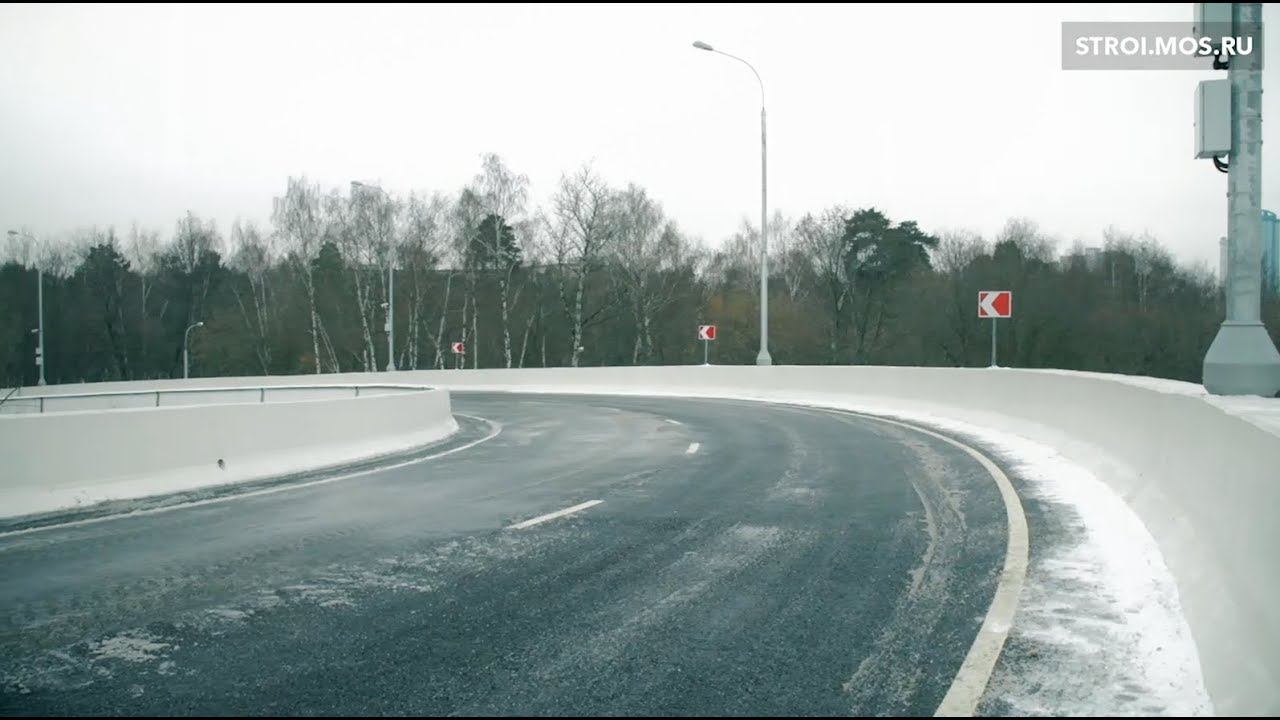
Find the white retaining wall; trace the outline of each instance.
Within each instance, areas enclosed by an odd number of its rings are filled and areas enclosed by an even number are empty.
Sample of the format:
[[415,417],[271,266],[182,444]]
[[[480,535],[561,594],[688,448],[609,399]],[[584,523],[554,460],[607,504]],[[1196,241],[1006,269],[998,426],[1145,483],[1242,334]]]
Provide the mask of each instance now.
[[[421,389],[355,397],[348,387],[341,392],[294,393],[306,400],[272,399],[262,403],[255,389],[250,402],[235,402],[230,395],[213,404],[150,407],[2,415],[0,421],[0,517],[63,509],[105,500],[131,498],[256,479],[326,467],[415,448],[442,439],[456,431],[447,390]],[[100,386],[65,386],[80,392]]]

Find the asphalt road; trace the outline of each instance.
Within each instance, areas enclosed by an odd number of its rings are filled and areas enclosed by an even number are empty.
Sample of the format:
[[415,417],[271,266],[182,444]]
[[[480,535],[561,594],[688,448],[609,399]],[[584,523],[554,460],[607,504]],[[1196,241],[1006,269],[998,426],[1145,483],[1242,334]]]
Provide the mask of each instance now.
[[[464,427],[450,447],[493,436],[452,454],[344,479],[132,516],[0,537],[0,712],[7,714],[625,714],[764,715],[931,714],[945,694],[990,605],[1007,542],[1004,509],[992,477],[971,457],[943,441],[881,422],[822,411],[729,401],[458,394],[453,405]],[[521,529],[509,525],[596,499],[600,504]]]

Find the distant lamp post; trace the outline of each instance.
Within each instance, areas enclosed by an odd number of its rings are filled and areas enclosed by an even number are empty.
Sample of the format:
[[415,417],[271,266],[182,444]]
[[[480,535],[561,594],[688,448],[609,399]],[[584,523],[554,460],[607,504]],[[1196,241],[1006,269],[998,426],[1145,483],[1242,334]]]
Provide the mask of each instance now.
[[[38,370],[38,385],[42,386],[46,385],[43,320],[43,277],[42,268],[37,264],[38,326],[33,332],[37,335],[37,346],[35,360]],[[15,238],[20,234],[16,231],[9,229],[8,236]]]
[[189,326],[184,333],[183,350],[183,365],[184,379],[189,379],[189,358],[188,341],[191,330],[204,326],[204,321],[199,321]]
[[[385,310],[385,331],[387,335],[388,351],[388,361],[386,367],[388,373],[396,370],[394,355],[394,278],[395,260],[393,246],[392,251],[392,257],[388,271],[388,302],[381,304]],[[351,181],[353,195],[357,189],[366,189],[378,192],[386,196],[386,192],[381,187],[364,184],[358,181]]]
[[701,41],[694,41],[693,48],[720,54],[745,64],[754,74],[760,86],[761,98],[761,158],[762,178],[761,201],[761,259],[760,314],[760,344],[756,365],[766,366],[771,365],[772,361],[768,349],[768,276],[767,207],[767,156],[765,100],[763,84],[759,74],[751,64],[742,58],[720,51]]

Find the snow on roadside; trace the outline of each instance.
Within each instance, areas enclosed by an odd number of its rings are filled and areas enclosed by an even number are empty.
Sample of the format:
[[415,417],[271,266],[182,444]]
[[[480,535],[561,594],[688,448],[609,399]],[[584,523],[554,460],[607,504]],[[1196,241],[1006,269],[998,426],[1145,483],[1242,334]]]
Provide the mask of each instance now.
[[1212,706],[1205,688],[1194,641],[1181,610],[1176,586],[1156,543],[1134,511],[1103,482],[1050,447],[1024,439],[934,418],[926,422],[971,438],[1010,461],[1013,473],[1027,482],[1021,492],[1051,505],[1051,512],[1071,530],[1065,543],[1052,543],[1041,556],[1033,557],[1015,625],[1015,633],[1051,650],[1037,660],[1014,668],[1007,664],[1004,676],[993,678],[993,693],[1002,692],[1015,713],[1028,714],[1045,707],[1054,714],[1121,715],[1212,715]]
[[1009,706],[1012,714],[1131,715],[1212,715],[1212,705],[1203,682],[1197,649],[1181,609],[1176,585],[1155,541],[1135,512],[1105,483],[1046,444],[925,412],[904,412],[839,403],[842,408],[921,423],[970,440],[1005,460],[1006,468],[1025,483],[1018,489],[1025,499],[1049,503],[1055,519],[1069,527],[1068,541],[1035,548],[1011,638],[1020,637],[1046,649],[1031,662],[999,664],[987,696]]

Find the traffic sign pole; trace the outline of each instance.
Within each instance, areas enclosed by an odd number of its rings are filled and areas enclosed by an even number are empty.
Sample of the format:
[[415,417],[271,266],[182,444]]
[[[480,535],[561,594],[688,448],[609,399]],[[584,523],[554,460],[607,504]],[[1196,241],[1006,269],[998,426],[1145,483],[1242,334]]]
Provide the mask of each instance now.
[[992,330],[991,337],[991,367],[993,368],[997,367],[997,318],[993,317],[991,320],[991,326]]
[[698,325],[697,338],[703,340],[704,344],[704,365],[709,365],[709,342],[716,339],[716,325]]
[[978,296],[978,318],[983,319],[991,318],[991,360],[990,367],[997,368],[997,322],[999,318],[1012,318],[1012,293],[1008,291],[979,291]]

